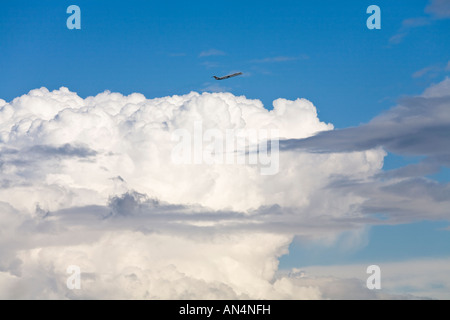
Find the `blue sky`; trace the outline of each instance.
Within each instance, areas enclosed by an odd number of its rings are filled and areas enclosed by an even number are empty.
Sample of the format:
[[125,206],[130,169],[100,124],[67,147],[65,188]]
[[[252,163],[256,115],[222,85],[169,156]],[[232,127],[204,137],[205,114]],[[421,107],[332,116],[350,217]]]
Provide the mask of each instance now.
[[[412,28],[400,43],[392,44],[389,40],[398,33],[405,19],[425,16],[426,0],[400,1],[378,1],[382,14],[382,30],[370,30],[366,29],[366,9],[372,1],[322,1],[310,2],[288,1],[273,2],[269,1],[127,1],[76,1],[82,11],[82,30],[67,30],[66,25],[66,8],[73,2],[65,1],[35,1],[7,1],[0,14],[0,41],[2,45],[0,66],[4,80],[0,89],[0,96],[6,101],[37,87],[58,88],[63,85],[85,97],[107,89],[124,93],[141,92],[149,98],[201,90],[213,85],[211,75],[222,75],[239,69],[249,75],[223,85],[234,94],[261,99],[269,109],[273,100],[280,97],[291,99],[302,97],[312,100],[319,109],[321,121],[331,122],[339,128],[357,125],[393,106],[401,95],[418,94],[432,82],[442,78],[450,49],[448,38],[449,20],[440,20],[423,27]],[[414,79],[413,74],[422,69],[435,66],[436,71]],[[199,57],[200,53],[212,50],[222,51],[225,55]]]
[[[332,0],[306,1],[135,1],[84,1],[29,1],[2,1],[0,16],[0,98],[9,101],[36,88],[47,87],[50,91],[64,86],[84,97],[108,90],[129,94],[137,91],[149,98],[199,91],[224,90],[253,99],[260,99],[270,110],[272,101],[280,97],[288,99],[307,98],[318,108],[320,120],[334,124],[336,128],[346,128],[369,122],[374,117],[396,105],[402,97],[421,94],[426,88],[450,75],[450,19],[439,19],[425,11],[429,0],[336,1]],[[439,221],[396,226],[378,226],[370,228],[366,245],[346,251],[340,240],[331,247],[295,242],[291,245],[291,254],[281,259],[281,268],[296,267],[301,260],[304,265],[387,261],[427,257],[450,257],[450,232],[443,230],[449,222]],[[376,3],[382,10],[382,30],[367,30],[366,25],[366,7]],[[73,3],[81,7],[82,14],[82,30],[66,29],[66,8]],[[390,170],[418,162],[423,158],[391,154],[385,160],[385,169]],[[226,82],[213,82],[212,75],[223,75],[240,70],[246,75]],[[445,185],[450,179],[448,168],[443,168],[441,172],[427,177]]]

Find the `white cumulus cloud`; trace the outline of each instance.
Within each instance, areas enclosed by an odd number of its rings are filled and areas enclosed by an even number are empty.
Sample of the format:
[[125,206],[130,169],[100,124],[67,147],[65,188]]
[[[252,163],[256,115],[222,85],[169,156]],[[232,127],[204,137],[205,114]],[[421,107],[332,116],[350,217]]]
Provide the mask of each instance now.
[[[281,139],[306,139],[318,133],[333,130],[333,126],[319,121],[315,106],[308,100],[276,100],[272,111],[266,110],[260,101],[227,93],[190,93],[186,95],[149,99],[138,93],[127,96],[109,91],[84,99],[65,88],[51,91],[41,87],[9,102],[0,100],[0,298],[143,298],[162,299],[179,298],[218,299],[227,298],[284,299],[354,297],[380,298],[378,294],[367,291],[362,282],[354,279],[304,277],[298,274],[279,274],[278,258],[286,253],[295,235],[317,239],[332,239],[343,231],[353,230],[358,233],[370,219],[360,207],[366,201],[365,196],[341,187],[332,187],[333,181],[355,181],[368,184],[381,170],[385,153],[381,148],[359,151],[326,153],[286,150],[280,153],[278,174],[264,176],[255,166],[223,164],[177,164],[172,161],[173,133],[180,129],[190,131],[200,122],[204,130],[277,130]],[[68,265],[78,265],[82,271],[81,290],[69,290],[66,286]]]

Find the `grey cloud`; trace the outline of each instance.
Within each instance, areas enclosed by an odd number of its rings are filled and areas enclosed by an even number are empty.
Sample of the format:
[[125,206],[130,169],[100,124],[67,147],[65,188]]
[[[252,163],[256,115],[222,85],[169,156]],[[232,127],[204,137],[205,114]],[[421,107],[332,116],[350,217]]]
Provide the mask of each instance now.
[[368,223],[371,224],[402,224],[424,220],[448,220],[450,216],[450,184],[444,184],[421,177],[415,177],[398,180],[394,179],[385,180],[381,179],[366,181],[337,181],[328,187],[338,193],[345,194],[351,193],[360,196],[366,200],[358,207],[358,211],[365,215],[373,216],[376,220]]
[[80,145],[65,144],[60,146],[44,145],[36,145],[31,147],[15,148],[0,148],[0,168],[3,171],[0,177],[0,189],[6,189],[18,185],[26,185],[31,184],[31,178],[43,180],[46,174],[45,168],[51,172],[53,167],[53,169],[61,166],[60,159],[73,159],[79,161],[95,161],[95,157],[98,152],[86,146]]
[[382,179],[385,178],[398,178],[417,177],[421,177],[439,172],[441,168],[441,164],[436,160],[431,158],[427,158],[419,163],[409,165],[396,169],[384,171],[376,176]]
[[69,144],[65,144],[61,146],[37,145],[32,147],[27,151],[33,154],[38,154],[44,157],[51,157],[55,156],[60,157],[71,157],[86,158],[96,156],[97,152],[85,146],[76,146]]
[[217,233],[254,232],[266,232],[284,234],[301,234],[304,238],[315,237],[319,234],[326,234],[358,229],[369,223],[378,224],[377,218],[372,219],[359,215],[344,217],[334,217],[328,213],[316,209],[317,204],[313,198],[311,204],[304,208],[291,208],[278,205],[264,206],[246,213],[234,211],[214,210],[198,205],[186,205],[165,203],[134,191],[130,191],[122,195],[111,198],[107,206],[89,206],[59,210],[48,214],[47,223],[54,225],[54,230],[63,230],[65,226],[78,226],[95,230],[99,227],[98,223],[101,223],[101,230],[133,230],[145,233],[162,232],[169,234],[182,234],[193,237],[199,234],[212,236]]
[[[112,197],[105,206],[92,205],[62,209],[54,211],[45,210],[37,205],[35,214],[32,218],[24,216],[18,226],[18,230],[34,240],[22,244],[22,249],[59,244],[73,245],[96,239],[106,232],[111,231],[136,231],[146,233],[161,232],[165,234],[184,235],[191,237],[201,236],[201,237],[240,232],[265,232],[283,234],[298,234],[305,238],[312,237],[319,235],[358,229],[369,223],[377,223],[377,219],[369,219],[362,216],[334,217],[325,212],[316,209],[316,200],[312,199],[311,204],[305,208],[283,207],[279,205],[263,206],[245,213],[231,210],[215,210],[198,205],[169,204],[134,191],[129,191],[124,194]],[[83,231],[83,235],[76,234],[80,227]]]
[[98,152],[86,146],[67,144],[59,146],[45,145],[37,145],[30,147],[12,149],[7,147],[0,149],[0,166],[4,166],[8,164],[19,166],[29,165],[34,162],[41,161],[49,161],[62,158],[71,158],[88,159],[97,155]]
[[302,150],[328,153],[362,151],[381,147],[393,153],[405,155],[417,155],[445,159],[450,153],[450,115],[448,111],[450,107],[450,96],[433,98],[417,97],[403,100],[399,106],[376,118],[367,124],[357,127],[319,133],[318,135],[304,139],[293,139],[280,141],[280,149],[285,150]]
[[439,97],[446,96],[450,95],[450,78],[446,77],[446,79],[445,80],[426,89],[423,95],[423,96],[428,98],[435,97]]
[[350,194],[358,195],[365,199],[362,205],[356,208],[363,216],[376,217],[380,214],[385,215],[386,220],[373,221],[367,220],[368,224],[387,223],[406,223],[426,219],[433,220],[448,219],[450,215],[450,184],[436,182],[425,177],[440,171],[442,167],[450,167],[450,96],[446,88],[450,80],[446,79],[441,83],[427,90],[425,96],[403,99],[398,106],[375,118],[371,121],[358,127],[324,132],[309,138],[280,141],[280,149],[286,151],[329,153],[343,153],[368,150],[376,148],[382,148],[392,153],[409,156],[418,156],[422,157],[419,163],[408,165],[397,169],[380,172],[367,181],[352,180],[342,177],[337,177],[328,185],[327,189],[343,196]]

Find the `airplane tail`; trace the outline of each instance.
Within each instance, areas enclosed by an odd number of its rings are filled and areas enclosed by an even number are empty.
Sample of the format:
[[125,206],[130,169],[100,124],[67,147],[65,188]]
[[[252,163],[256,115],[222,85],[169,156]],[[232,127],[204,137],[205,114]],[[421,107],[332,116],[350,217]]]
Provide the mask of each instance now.
[[213,78],[216,78],[214,79],[219,80],[219,78],[217,76],[213,76]]

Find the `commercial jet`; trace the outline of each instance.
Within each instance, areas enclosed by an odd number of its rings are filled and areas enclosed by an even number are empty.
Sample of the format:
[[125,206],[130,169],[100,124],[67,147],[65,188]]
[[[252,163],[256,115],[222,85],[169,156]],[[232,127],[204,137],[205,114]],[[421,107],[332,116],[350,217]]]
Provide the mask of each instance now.
[[231,74],[226,76],[221,77],[213,76],[213,78],[215,78],[217,80],[223,80],[238,76],[242,75],[243,74],[242,72],[238,72],[238,73]]

